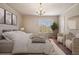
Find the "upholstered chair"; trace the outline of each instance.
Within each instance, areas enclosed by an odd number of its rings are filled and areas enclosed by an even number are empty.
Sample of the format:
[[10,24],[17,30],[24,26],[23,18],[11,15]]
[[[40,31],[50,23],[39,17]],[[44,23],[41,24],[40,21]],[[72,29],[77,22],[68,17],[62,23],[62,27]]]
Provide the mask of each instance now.
[[60,43],[64,44],[65,38],[65,34],[63,33],[58,33],[57,36],[57,41]]
[[75,55],[79,55],[79,37],[77,37],[75,36],[72,40],[72,54]]

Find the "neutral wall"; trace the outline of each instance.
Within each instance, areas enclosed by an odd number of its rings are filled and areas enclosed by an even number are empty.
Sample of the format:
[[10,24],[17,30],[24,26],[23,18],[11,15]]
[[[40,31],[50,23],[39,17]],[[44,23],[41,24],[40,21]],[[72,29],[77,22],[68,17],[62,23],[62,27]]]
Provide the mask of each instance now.
[[58,22],[59,17],[57,16],[24,16],[23,19],[23,26],[25,30],[25,32],[39,32],[40,31],[39,26],[39,25],[38,21],[41,20],[49,20],[53,21]]
[[67,20],[69,21],[67,22],[71,22],[67,24],[72,25],[69,27],[72,27],[68,29],[79,29],[79,15],[75,15],[77,16],[71,17]]
[[[73,20],[74,16],[78,16],[79,14],[79,4],[76,4],[72,6],[69,8],[70,9],[65,12],[64,10],[65,13],[61,14],[59,18],[60,18],[59,21],[60,21],[59,24],[60,28],[59,26],[59,31],[62,33],[68,33],[69,31],[68,25],[68,21],[71,17]],[[77,25],[79,25],[79,21],[77,21]],[[79,26],[75,26],[78,28]],[[75,17],[75,19],[76,19],[76,18]],[[64,23],[64,24],[63,25],[63,23]]]
[[21,21],[22,23],[22,18],[21,14],[20,14],[12,8],[6,4],[2,3],[0,3],[0,8],[6,9],[8,11],[16,15],[17,17],[17,25],[19,28],[23,25],[22,24]]

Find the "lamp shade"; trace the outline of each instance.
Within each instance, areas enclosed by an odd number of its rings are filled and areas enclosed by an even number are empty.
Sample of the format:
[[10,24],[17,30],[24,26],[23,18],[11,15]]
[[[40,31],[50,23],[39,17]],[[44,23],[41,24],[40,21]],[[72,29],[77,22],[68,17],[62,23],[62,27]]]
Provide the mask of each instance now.
[[24,29],[24,28],[23,26],[22,28],[19,29],[23,31]]

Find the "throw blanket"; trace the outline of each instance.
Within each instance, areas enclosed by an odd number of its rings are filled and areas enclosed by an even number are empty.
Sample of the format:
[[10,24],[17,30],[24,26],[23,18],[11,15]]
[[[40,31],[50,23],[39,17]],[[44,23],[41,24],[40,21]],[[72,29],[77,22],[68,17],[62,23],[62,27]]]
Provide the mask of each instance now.
[[33,33],[30,37],[30,38],[32,41],[32,43],[46,43],[46,39],[47,39],[45,35],[43,34],[45,33]]

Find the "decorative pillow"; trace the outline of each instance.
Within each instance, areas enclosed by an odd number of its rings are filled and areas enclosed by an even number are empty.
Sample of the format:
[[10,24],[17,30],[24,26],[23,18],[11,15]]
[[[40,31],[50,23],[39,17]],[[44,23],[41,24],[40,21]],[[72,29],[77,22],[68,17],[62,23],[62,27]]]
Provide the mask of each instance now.
[[66,40],[65,43],[66,47],[72,51],[72,40],[68,40],[70,39]]
[[73,40],[72,39],[74,36],[70,31],[68,35],[67,34],[67,39]]
[[63,43],[63,37],[59,36],[57,39],[58,42]]

